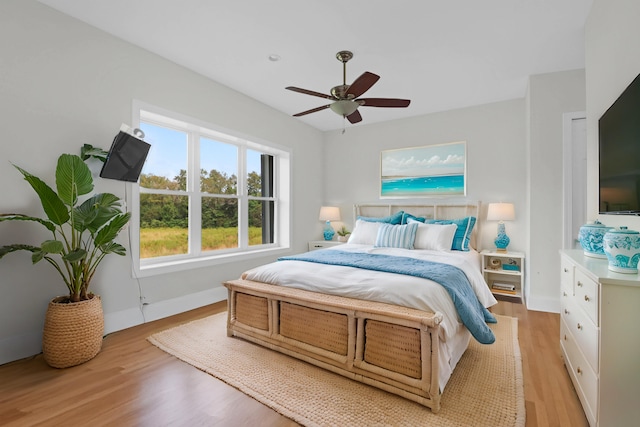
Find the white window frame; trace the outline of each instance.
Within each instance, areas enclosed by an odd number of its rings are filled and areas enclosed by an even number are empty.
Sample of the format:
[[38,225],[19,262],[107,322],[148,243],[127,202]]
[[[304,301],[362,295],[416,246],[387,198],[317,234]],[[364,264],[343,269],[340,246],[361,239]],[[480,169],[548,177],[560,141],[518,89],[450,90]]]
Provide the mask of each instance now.
[[[140,194],[146,192],[136,183],[131,183],[130,197],[127,198],[132,215],[130,223],[130,250],[132,255],[134,275],[138,278],[231,262],[269,255],[276,255],[287,252],[290,247],[291,225],[291,149],[269,142],[246,136],[234,131],[136,100],[133,101],[133,127],[139,127],[142,121],[195,133],[202,137],[208,138],[238,146],[238,200],[240,239],[238,248],[203,252],[199,249],[201,241],[200,226],[197,233],[190,225],[189,230],[190,248],[198,248],[193,253],[145,259],[140,260]],[[273,156],[274,201],[274,243],[252,246],[247,246],[248,216],[243,213],[247,211],[249,200],[266,200],[261,196],[247,196],[244,186],[246,175],[246,149],[256,151]],[[200,197],[192,197],[197,202],[189,207],[189,221],[199,221],[200,217]],[[188,154],[189,167],[199,171],[199,153],[190,150]],[[188,194],[199,194],[199,182],[190,182],[187,189]],[[151,190],[150,193],[160,193],[160,190]]]

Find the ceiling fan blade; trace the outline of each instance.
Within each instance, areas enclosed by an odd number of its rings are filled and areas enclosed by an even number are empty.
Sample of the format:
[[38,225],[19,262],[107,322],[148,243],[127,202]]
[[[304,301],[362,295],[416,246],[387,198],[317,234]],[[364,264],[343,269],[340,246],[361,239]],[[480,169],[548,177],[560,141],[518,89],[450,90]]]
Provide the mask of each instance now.
[[347,117],[348,121],[353,124],[362,121],[362,117],[358,111],[358,109],[348,116]]
[[411,101],[406,99],[380,98],[368,98],[364,99],[358,99],[357,101],[360,105],[364,106],[373,107],[395,107],[399,108],[408,107]]
[[298,113],[293,115],[293,117],[298,117],[312,113],[316,112],[321,111],[330,107],[330,104],[326,105],[309,110]]
[[350,86],[345,95],[353,95],[354,99],[358,97],[364,93],[369,89],[379,80],[380,76],[369,72],[365,72],[355,80]]
[[300,88],[289,86],[290,87],[286,87],[286,89],[304,94],[315,96],[327,99],[336,99],[330,95],[324,94],[317,92]]

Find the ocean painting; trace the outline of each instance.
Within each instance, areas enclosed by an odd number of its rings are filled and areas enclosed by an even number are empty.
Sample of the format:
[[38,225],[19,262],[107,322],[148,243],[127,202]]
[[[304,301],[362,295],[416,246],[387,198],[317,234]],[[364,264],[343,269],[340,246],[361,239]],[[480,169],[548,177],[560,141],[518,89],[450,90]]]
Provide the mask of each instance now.
[[466,195],[466,141],[453,143],[393,150],[386,150],[381,152],[381,198],[428,197],[453,196]]

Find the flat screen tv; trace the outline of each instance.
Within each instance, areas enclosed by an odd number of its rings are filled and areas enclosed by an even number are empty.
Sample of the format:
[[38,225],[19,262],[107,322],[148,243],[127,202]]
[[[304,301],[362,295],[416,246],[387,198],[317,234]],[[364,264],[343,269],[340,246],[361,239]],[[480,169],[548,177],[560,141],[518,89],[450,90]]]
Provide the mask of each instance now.
[[117,180],[132,182],[137,182],[151,145],[123,130],[121,130],[115,137],[109,151],[105,162],[100,173],[100,177]]
[[638,75],[603,115],[599,121],[599,210],[601,214],[617,214],[640,215],[640,75]]

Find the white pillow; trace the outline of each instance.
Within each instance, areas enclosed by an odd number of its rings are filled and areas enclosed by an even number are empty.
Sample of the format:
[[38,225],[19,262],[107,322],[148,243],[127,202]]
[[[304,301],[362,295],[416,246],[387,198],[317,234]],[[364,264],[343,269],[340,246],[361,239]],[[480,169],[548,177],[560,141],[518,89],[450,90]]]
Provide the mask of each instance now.
[[354,229],[350,235],[347,243],[359,244],[374,245],[377,237],[378,231],[380,227],[383,223],[379,222],[372,222],[361,220],[357,220]]
[[442,251],[451,251],[453,241],[457,228],[457,224],[424,224],[420,222],[409,219],[409,223],[418,222],[418,227],[414,244],[414,249],[424,249]]

